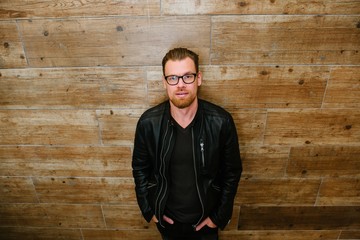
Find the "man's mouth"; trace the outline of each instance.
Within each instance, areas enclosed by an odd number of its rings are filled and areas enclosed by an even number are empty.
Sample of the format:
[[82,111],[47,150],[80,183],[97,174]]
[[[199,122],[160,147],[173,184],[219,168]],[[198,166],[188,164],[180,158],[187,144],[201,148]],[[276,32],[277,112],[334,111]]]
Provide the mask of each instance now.
[[179,92],[175,94],[178,96],[185,96],[189,93],[185,92]]

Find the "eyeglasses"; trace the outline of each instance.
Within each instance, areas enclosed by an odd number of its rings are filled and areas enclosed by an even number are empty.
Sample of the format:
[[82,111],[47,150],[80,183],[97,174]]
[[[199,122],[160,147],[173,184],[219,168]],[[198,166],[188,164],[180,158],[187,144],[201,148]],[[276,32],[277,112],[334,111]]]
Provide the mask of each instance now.
[[185,84],[190,84],[194,82],[197,75],[197,73],[188,73],[182,76],[172,75],[164,76],[165,79],[168,84],[174,86],[172,85],[177,85],[179,82],[180,77]]

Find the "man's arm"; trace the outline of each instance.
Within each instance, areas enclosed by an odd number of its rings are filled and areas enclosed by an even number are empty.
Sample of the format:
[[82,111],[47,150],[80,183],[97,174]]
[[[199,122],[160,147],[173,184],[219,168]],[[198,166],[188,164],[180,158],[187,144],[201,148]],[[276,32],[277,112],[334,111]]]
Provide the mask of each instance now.
[[222,175],[221,178],[221,187],[222,185],[219,207],[209,216],[212,222],[222,229],[227,225],[231,217],[234,201],[242,171],[242,166],[238,141],[237,131],[233,120],[230,115],[228,123],[225,125],[226,129],[222,138],[225,141],[224,148],[222,151],[221,166]]
[[132,162],[133,175],[135,183],[135,190],[138,204],[143,215],[147,222],[150,222],[154,214],[149,203],[149,199],[148,198],[149,194],[148,189],[149,179],[151,171],[151,164],[149,159],[149,155],[146,147],[145,134],[143,127],[139,120],[136,130],[135,135],[133,155]]

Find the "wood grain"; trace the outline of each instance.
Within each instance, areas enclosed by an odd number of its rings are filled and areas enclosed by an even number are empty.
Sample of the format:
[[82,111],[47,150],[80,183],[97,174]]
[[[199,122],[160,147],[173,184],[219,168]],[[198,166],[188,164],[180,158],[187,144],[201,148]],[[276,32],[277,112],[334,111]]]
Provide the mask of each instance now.
[[323,177],[333,178],[340,177],[352,177],[356,178],[359,177],[360,161],[359,163],[360,150],[359,146],[350,146],[335,145],[331,146],[316,146],[294,147],[291,148],[288,167],[286,172],[288,177],[307,177],[311,178],[316,177],[318,178]]
[[332,179],[324,179],[321,186],[319,193],[319,197],[317,203],[318,205],[333,206],[360,206],[360,182],[358,178],[334,178]]
[[138,206],[136,205],[105,205],[103,207],[104,217],[106,221],[107,228],[114,229],[148,229],[155,230],[156,226],[153,222],[147,223],[143,217]]
[[0,18],[4,19],[9,18],[28,18],[51,17],[67,17],[76,16],[80,17],[89,16],[101,16],[124,15],[134,16],[141,15],[158,15],[160,12],[160,6],[159,1],[153,0],[149,0],[133,1],[129,0],[115,1],[111,0],[97,1],[77,1],[73,0],[65,1],[61,1],[41,0],[43,1],[31,0],[24,1],[18,0],[12,0],[11,2],[7,1],[0,1]]
[[226,1],[220,2],[215,0],[203,1],[198,1],[184,0],[180,1],[172,0],[164,0],[162,3],[162,8],[164,13],[173,15],[192,14],[251,14],[255,15],[270,14],[360,14],[360,5],[356,0],[350,1],[332,0],[325,3],[321,0],[309,1],[294,0],[282,1],[258,1],[254,0],[240,1]]
[[144,109],[115,109],[110,111],[104,110],[98,110],[97,115],[99,120],[100,126],[101,131],[102,143],[106,145],[126,145],[130,146],[133,144],[135,131],[137,122],[142,113],[146,110]]
[[28,177],[0,177],[0,195],[1,193],[0,202],[3,203],[37,203],[38,201],[34,186],[33,185],[32,179]]
[[49,69],[51,68],[39,69],[28,68],[26,69],[4,69],[0,71],[1,75],[0,80],[0,108],[23,108],[27,109],[32,108],[60,109],[88,108],[103,108],[144,107],[146,103],[146,83],[144,77],[144,68],[61,68]]
[[0,144],[6,144],[10,145],[21,144],[43,144],[47,145],[62,144],[95,144],[99,143],[99,135],[95,113],[94,111],[74,110],[76,111],[58,110],[0,110]]
[[304,231],[298,230],[269,230],[271,231],[263,230],[242,230],[240,231],[229,231],[220,232],[220,239],[223,240],[246,239],[247,240],[257,240],[261,239],[272,240],[319,240],[325,239],[330,240],[337,240],[340,233],[340,231],[332,230],[324,230],[320,231],[308,230]]
[[323,99],[326,85],[329,74],[329,67],[305,66],[218,66],[216,67],[204,67],[203,81],[203,85],[200,92],[200,96],[218,104],[232,108],[273,108],[320,107]]
[[[205,16],[196,16],[183,19],[179,19],[172,17],[134,17],[130,18],[124,17],[109,18],[69,19],[61,20],[41,19],[29,21],[18,21],[19,27],[27,52],[27,58],[30,66],[35,67],[86,66],[118,66],[141,65],[153,65],[160,64],[162,58],[169,49],[179,45],[188,47],[194,49],[207,58],[203,58],[204,63],[208,63],[210,40],[210,18]],[[196,41],[192,41],[199,35],[204,36]],[[203,26],[199,30],[197,26]],[[159,41],[163,44],[158,45]]]
[[212,43],[211,63],[214,64],[328,64],[360,64],[360,56],[358,50],[360,46],[360,34],[358,30],[357,25],[360,20],[358,16],[295,16],[287,15],[267,16],[220,16],[212,18]]
[[156,230],[139,230],[133,231],[135,230],[121,229],[111,230],[91,229],[85,229],[81,232],[83,232],[83,239],[86,240],[109,240],[107,239],[120,240],[124,239],[133,240],[141,239],[148,240],[157,240],[161,238],[161,237],[160,233]]
[[73,205],[51,204],[0,204],[0,224],[5,227],[15,226],[20,227],[40,227],[65,228],[102,228],[105,226],[100,206],[90,205]]
[[114,146],[25,146],[0,146],[0,176],[36,176],[59,177],[69,176],[82,177],[131,177],[131,160],[132,152],[130,147]]
[[287,144],[298,145],[339,144],[358,144],[360,140],[360,130],[359,126],[360,120],[360,110],[343,109],[340,111],[337,109],[306,109],[304,110],[269,110],[268,113],[267,122],[264,139],[264,144]]
[[337,67],[332,69],[329,83],[327,87],[326,95],[324,101],[323,106],[327,108],[360,108],[360,67]]
[[260,110],[232,109],[234,110],[229,110],[233,117],[237,130],[240,145],[244,145],[248,146],[261,144],[263,141],[264,134],[266,122],[266,111],[259,109]]
[[[23,47],[23,44],[19,36],[16,23],[15,21],[0,21],[0,68],[13,68],[26,67],[27,65],[25,54]],[[0,5],[1,7],[1,2]]]
[[239,230],[320,230],[329,229],[333,230],[348,229],[358,229],[360,226],[359,206],[350,206],[346,207],[338,206],[331,206],[317,207],[311,206],[305,207],[301,206],[297,207],[265,207],[243,206],[241,209],[239,223]]
[[259,205],[264,206],[268,205],[275,206],[283,205],[306,206],[314,206],[318,193],[320,184],[320,180],[314,179],[310,179],[306,180],[302,179],[246,179],[242,178],[239,185],[237,195],[235,201],[237,204],[248,205]]
[[10,240],[19,240],[17,239],[28,240],[38,239],[49,240],[61,240],[65,239],[70,240],[77,240],[81,239],[81,231],[78,229],[51,228],[43,228],[23,227],[0,227],[0,238]]
[[344,230],[346,231],[342,231],[340,236],[339,239],[349,239],[347,240],[356,239],[360,239],[360,232],[359,230],[355,231],[357,230],[352,231],[348,231]]
[[275,146],[247,146],[239,148],[240,150],[243,167],[242,178],[280,178],[285,177],[285,172],[288,161],[289,154],[290,150],[289,147]]
[[131,178],[92,178],[62,177],[51,178],[47,177],[36,177],[33,181],[40,202],[45,203],[58,203],[81,204],[99,204],[103,203],[114,204],[136,204],[136,200],[133,179]]

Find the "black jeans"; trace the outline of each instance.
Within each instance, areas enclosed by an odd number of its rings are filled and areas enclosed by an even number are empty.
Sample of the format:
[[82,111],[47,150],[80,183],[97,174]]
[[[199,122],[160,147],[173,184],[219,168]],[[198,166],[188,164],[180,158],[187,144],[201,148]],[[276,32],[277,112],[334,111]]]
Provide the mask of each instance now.
[[201,230],[197,231],[196,232],[194,228],[191,224],[187,224],[176,222],[173,223],[175,224],[170,224],[164,221],[163,226],[158,225],[157,223],[158,230],[160,231],[163,240],[218,240],[218,228],[210,228],[206,226],[204,226]]

